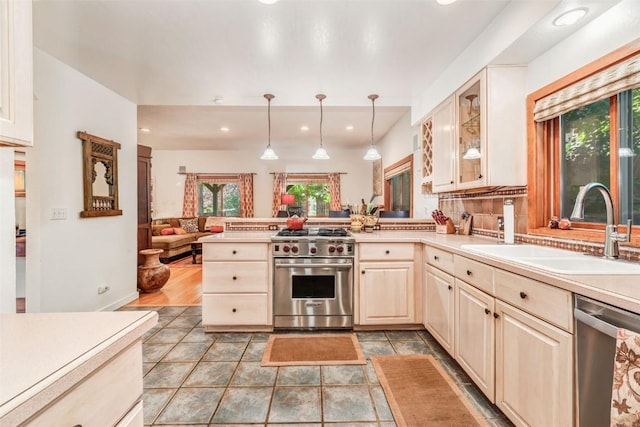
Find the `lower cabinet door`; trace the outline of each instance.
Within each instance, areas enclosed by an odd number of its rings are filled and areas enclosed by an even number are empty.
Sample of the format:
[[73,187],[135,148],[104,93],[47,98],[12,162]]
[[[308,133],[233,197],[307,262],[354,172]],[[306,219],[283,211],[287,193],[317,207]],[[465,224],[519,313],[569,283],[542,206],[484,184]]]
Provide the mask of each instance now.
[[497,317],[496,322],[496,404],[517,426],[545,427],[554,426],[573,426],[573,399],[572,336],[566,332],[507,304],[497,301],[496,306]]
[[268,318],[268,299],[267,294],[203,294],[202,303],[202,317],[204,326],[211,325],[225,326],[250,325],[267,325],[271,324]]
[[426,298],[425,296],[426,307],[425,312],[426,318],[424,322],[426,328],[450,355],[454,356],[454,278],[450,275],[428,265],[426,269]]
[[360,263],[360,276],[359,280],[360,300],[360,325],[415,323],[414,276],[414,262],[393,262],[381,263]]
[[455,359],[493,404],[495,401],[495,351],[494,302],[494,298],[456,278],[455,283],[455,338],[456,342],[455,349]]

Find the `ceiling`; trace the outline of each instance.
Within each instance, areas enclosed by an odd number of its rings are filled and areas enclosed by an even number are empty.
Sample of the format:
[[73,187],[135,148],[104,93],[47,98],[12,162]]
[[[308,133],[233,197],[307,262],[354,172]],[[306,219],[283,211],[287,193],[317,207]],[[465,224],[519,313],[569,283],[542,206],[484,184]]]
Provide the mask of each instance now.
[[[511,0],[461,0],[444,7],[432,0],[282,0],[271,6],[253,0],[38,0],[34,2],[34,45],[137,104],[139,125],[152,131],[139,134],[139,143],[158,149],[258,150],[265,148],[268,133],[266,92],[276,95],[271,104],[271,142],[276,150],[303,144],[318,144],[320,111],[315,95],[324,92],[323,140],[328,149],[334,145],[365,149],[371,140],[372,107],[367,95],[376,93],[380,96],[376,103],[374,135],[376,141],[409,111],[412,100],[433,82],[509,6]],[[501,63],[530,60],[573,29],[550,35],[532,22],[530,30],[499,58]],[[618,1],[594,0],[512,0],[521,3],[541,4],[553,12],[579,3],[591,3],[589,20]]]

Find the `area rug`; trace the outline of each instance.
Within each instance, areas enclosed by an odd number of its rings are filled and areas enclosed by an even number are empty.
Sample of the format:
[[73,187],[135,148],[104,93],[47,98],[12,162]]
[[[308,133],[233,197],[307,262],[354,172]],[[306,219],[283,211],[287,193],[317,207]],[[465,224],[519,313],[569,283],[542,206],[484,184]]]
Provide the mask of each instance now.
[[271,335],[267,343],[262,361],[260,366],[290,366],[313,365],[327,365],[366,364],[366,360],[356,336],[352,334],[334,334],[286,335]]
[[458,387],[437,360],[429,355],[413,355],[409,356],[375,356],[370,358],[389,404],[398,427],[453,426],[490,426]]

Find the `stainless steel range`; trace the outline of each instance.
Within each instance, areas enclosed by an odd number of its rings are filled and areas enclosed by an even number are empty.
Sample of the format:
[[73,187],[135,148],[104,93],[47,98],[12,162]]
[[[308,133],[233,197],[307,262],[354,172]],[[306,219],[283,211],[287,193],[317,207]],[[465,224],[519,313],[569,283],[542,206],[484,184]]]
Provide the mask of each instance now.
[[311,228],[299,230],[284,229],[272,238],[272,252],[274,263],[274,328],[300,329],[345,328],[353,328],[353,281],[354,239],[344,228]]

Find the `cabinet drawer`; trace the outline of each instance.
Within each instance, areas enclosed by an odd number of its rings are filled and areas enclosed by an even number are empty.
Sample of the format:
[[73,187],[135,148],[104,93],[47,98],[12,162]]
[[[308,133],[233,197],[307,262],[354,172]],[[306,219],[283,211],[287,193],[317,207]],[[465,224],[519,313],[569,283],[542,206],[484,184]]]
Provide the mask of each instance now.
[[142,356],[141,343],[138,341],[122,352],[50,405],[28,422],[28,426],[72,426],[76,425],[91,426],[111,426],[116,424],[134,405],[142,395]]
[[359,260],[413,260],[414,256],[414,243],[367,243],[359,245]]
[[268,289],[268,262],[203,262],[202,266],[203,288],[203,292],[240,293],[244,292],[249,293],[266,293]]
[[267,294],[205,294],[202,298],[203,325],[222,325],[226,326],[247,325],[266,325],[270,324],[268,317],[268,298]]
[[460,256],[455,255],[454,259],[455,269],[455,276],[469,284],[470,284],[478,288],[491,295],[494,295],[494,267]]
[[251,260],[266,261],[268,258],[268,245],[264,243],[254,243],[250,244],[242,243],[203,243],[203,262],[213,260]]
[[454,257],[452,253],[448,252],[438,249],[432,247],[426,246],[425,251],[426,262],[435,267],[450,274],[454,274]]
[[495,276],[496,297],[555,325],[571,333],[573,324],[572,315],[572,293],[522,276],[496,269]]

